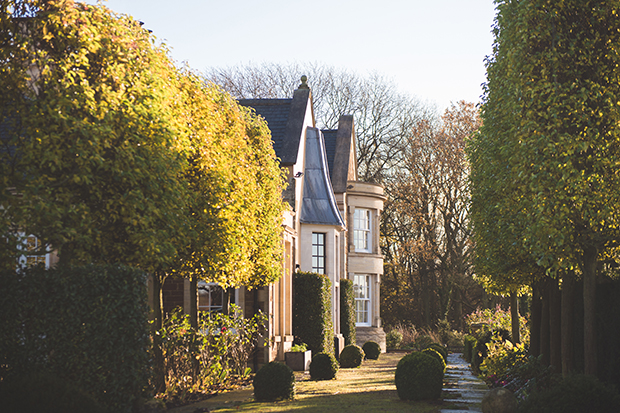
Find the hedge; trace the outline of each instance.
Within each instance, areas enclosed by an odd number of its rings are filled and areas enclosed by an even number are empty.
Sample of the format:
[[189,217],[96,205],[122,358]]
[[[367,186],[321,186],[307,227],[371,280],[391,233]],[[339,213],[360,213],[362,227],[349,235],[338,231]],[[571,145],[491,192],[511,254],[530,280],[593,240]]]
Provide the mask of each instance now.
[[111,412],[129,412],[148,386],[150,372],[148,350],[149,346],[148,313],[145,274],[141,271],[118,265],[90,266],[47,270],[37,267],[18,272],[8,271],[0,273],[0,361],[0,381],[22,377],[34,371],[47,373],[78,387]]
[[345,279],[340,279],[340,318],[341,332],[345,340],[345,345],[356,344],[356,329],[355,322],[356,324],[355,301],[353,280]]
[[325,353],[334,354],[334,337],[331,308],[332,304],[331,297],[331,282],[326,275],[307,272],[295,272],[293,283],[294,288],[293,317],[293,333],[297,341],[305,343],[314,354]]

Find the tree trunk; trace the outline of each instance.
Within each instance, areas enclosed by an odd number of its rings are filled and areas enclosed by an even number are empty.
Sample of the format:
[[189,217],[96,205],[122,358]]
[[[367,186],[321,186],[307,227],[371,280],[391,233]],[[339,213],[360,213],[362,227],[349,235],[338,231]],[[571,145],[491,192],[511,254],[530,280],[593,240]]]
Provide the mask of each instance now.
[[512,340],[515,344],[520,342],[519,319],[518,296],[516,292],[510,292],[511,310],[511,314]]
[[197,279],[195,275],[190,276],[189,295],[189,309],[185,310],[188,312],[190,319],[190,325],[194,331],[198,331],[198,320],[197,297]]
[[541,298],[540,283],[536,281],[532,286],[531,320],[530,333],[530,355],[537,357],[541,354],[540,342],[541,332],[541,315],[542,309]]
[[550,289],[549,294],[550,301],[549,306],[550,341],[550,364],[556,372],[560,372],[562,367],[561,348],[561,296],[557,279],[551,279],[549,285]]
[[545,365],[549,365],[550,361],[550,325],[549,321],[550,317],[549,304],[550,304],[549,295],[549,283],[547,278],[542,284],[541,294],[542,300],[541,320],[540,331],[540,352],[542,355],[542,363]]
[[583,281],[584,319],[584,374],[595,376],[597,371],[597,359],[596,336],[595,321],[596,301],[596,268],[598,256],[597,248],[589,247],[584,250],[582,263]]
[[228,288],[224,290],[222,308],[222,312],[225,316],[230,314],[230,296],[231,290],[232,289]]
[[575,279],[573,271],[568,271],[563,276],[561,304],[561,335],[562,375],[565,376],[570,375],[574,368],[573,360],[574,356],[573,351],[573,327],[574,317],[573,315]]
[[163,354],[161,346],[161,335],[156,333],[163,327],[163,312],[162,287],[165,280],[165,274],[157,272],[152,275],[153,285],[153,321],[151,324],[151,334],[153,345],[153,367],[154,383],[156,392],[161,393],[165,392],[165,372]]
[[455,314],[456,326],[455,326],[458,331],[463,331],[463,307],[462,303],[461,290],[458,285],[454,290],[454,302]]

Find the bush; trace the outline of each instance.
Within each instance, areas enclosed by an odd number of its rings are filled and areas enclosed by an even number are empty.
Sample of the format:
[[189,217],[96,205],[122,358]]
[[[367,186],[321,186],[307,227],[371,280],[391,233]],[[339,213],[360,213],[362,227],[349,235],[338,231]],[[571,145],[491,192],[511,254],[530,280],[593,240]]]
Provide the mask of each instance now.
[[331,283],[327,275],[305,272],[295,272],[293,282],[294,288],[293,333],[297,340],[306,343],[313,354],[326,353],[334,353],[334,340],[331,307]]
[[367,341],[362,347],[362,349],[365,355],[365,358],[368,359],[377,360],[379,357],[381,353],[381,349],[379,344],[373,341]]
[[345,346],[339,357],[340,361],[340,366],[344,368],[356,368],[360,366],[364,357],[364,352],[360,346],[354,345]]
[[403,339],[403,335],[398,330],[392,329],[387,333],[386,338],[386,347],[389,349],[398,349]]
[[48,374],[39,374],[21,377],[13,377],[0,383],[0,400],[2,400],[2,412],[37,413],[41,412],[58,413],[70,412],[75,413],[101,413],[105,412],[102,406],[91,396],[67,381]]
[[307,345],[304,343],[300,343],[302,344],[296,344],[291,347],[290,352],[304,352],[308,350]]
[[429,335],[425,334],[421,334],[415,339],[414,346],[419,350],[426,348],[426,347],[434,342],[433,338]]
[[231,303],[230,315],[219,313],[215,314],[201,311],[198,315],[198,329],[194,330],[190,325],[189,315],[183,313],[181,308],[168,315],[159,334],[163,359],[167,392],[169,396],[181,395],[203,390],[207,387],[221,383],[232,375],[243,375],[248,374],[247,363],[255,348],[266,319],[265,315],[260,312],[249,318],[243,317],[240,308]]
[[447,364],[447,358],[448,354],[447,350],[443,345],[436,343],[432,343],[425,347],[426,348],[430,348],[435,350],[440,354],[443,359],[444,364]]
[[463,353],[463,357],[466,361],[471,363],[472,359],[473,350],[476,344],[476,338],[470,335],[465,335],[463,341],[464,348]]
[[338,363],[332,353],[321,353],[314,356],[310,364],[310,374],[312,380],[330,380],[335,378],[338,370]]
[[115,412],[128,412],[147,388],[150,371],[148,351],[149,346],[148,309],[146,293],[146,276],[142,271],[118,265],[89,265],[80,267],[49,269],[34,267],[19,272],[7,271],[0,274],[0,289],[3,293],[0,305],[0,380],[22,372],[46,371],[57,379],[79,384],[80,388],[95,398],[100,405]]
[[354,294],[353,281],[348,279],[340,279],[340,315],[341,333],[345,340],[345,345],[356,344],[356,325],[355,298]]
[[395,382],[399,398],[403,400],[414,400],[437,399],[441,396],[443,381],[443,369],[440,361],[430,355],[419,352],[414,352],[407,355],[400,360],[397,366],[395,374]]
[[256,401],[272,401],[284,399],[293,399],[295,392],[295,378],[294,373],[287,365],[273,361],[260,368],[253,380],[254,394]]
[[519,412],[544,413],[577,413],[586,412],[609,413],[615,413],[620,411],[620,397],[617,392],[606,386],[595,377],[582,375],[569,376],[547,390],[532,393],[528,399],[520,405]]
[[441,362],[442,368],[442,370],[445,374],[446,368],[446,362],[441,354],[435,349],[431,347],[428,347],[420,352],[427,354],[435,358]]

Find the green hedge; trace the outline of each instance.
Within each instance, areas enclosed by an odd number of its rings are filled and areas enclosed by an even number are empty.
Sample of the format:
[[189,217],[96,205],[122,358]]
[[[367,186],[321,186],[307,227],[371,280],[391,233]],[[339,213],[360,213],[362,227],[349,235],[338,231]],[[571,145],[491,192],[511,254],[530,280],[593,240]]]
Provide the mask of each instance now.
[[12,380],[36,371],[50,374],[76,386],[109,410],[117,412],[129,412],[147,387],[150,372],[148,351],[149,339],[146,292],[146,277],[142,271],[117,265],[99,266],[90,265],[76,268],[47,270],[35,268],[21,272],[7,271],[0,274],[0,364],[0,378]]
[[355,298],[354,293],[353,280],[345,279],[340,279],[340,317],[341,333],[344,337],[345,341],[345,345],[356,344],[356,327]]
[[295,272],[293,281],[294,289],[293,333],[297,340],[307,344],[314,354],[325,353],[334,354],[334,337],[331,308],[332,304],[331,297],[331,282],[326,275],[304,272]]

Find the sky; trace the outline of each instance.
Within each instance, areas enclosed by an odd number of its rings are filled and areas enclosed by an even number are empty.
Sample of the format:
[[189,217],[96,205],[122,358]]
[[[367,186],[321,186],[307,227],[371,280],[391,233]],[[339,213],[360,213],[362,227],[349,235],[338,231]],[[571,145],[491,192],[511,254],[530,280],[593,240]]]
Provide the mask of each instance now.
[[171,49],[171,57],[180,63],[185,61],[193,70],[202,71],[212,67],[229,67],[243,64],[315,62],[362,75],[377,73],[394,82],[399,92],[413,96],[442,110],[460,100],[479,103],[485,76],[484,58],[491,54],[493,38],[491,29],[495,15],[493,0],[204,0],[108,0],[103,3],[115,12],[132,15]]

